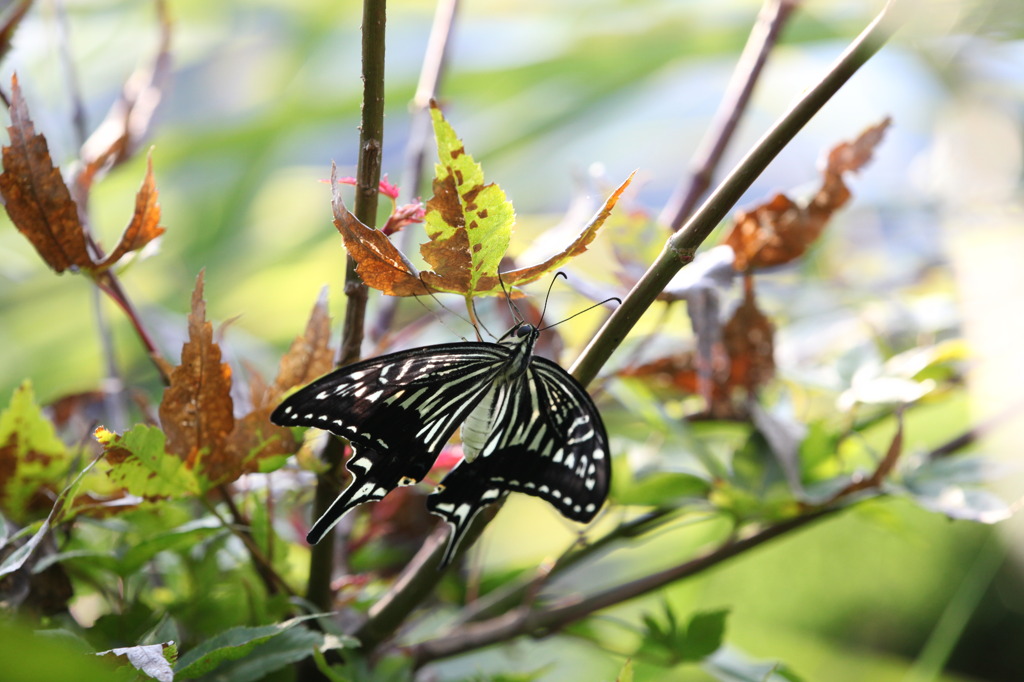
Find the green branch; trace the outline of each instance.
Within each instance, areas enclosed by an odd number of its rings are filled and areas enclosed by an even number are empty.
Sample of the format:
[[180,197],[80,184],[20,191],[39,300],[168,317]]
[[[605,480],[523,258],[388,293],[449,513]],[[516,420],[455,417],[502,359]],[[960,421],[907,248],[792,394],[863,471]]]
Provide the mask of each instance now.
[[849,79],[862,66],[887,42],[901,22],[892,16],[895,0],[890,0],[872,22],[856,39],[816,85],[809,89],[758,142],[685,225],[667,241],[661,253],[606,322],[571,369],[572,374],[584,385],[590,382],[676,273],[694,259],[698,248],[725,217],[755,180],[778,154]]

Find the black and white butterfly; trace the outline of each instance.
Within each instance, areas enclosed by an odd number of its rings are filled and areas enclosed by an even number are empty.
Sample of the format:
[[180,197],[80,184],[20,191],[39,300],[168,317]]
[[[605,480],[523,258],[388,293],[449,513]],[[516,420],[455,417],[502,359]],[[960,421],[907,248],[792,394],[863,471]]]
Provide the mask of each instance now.
[[540,329],[521,321],[496,342],[466,342],[435,345],[406,350],[351,364],[320,378],[284,400],[271,415],[271,421],[282,426],[313,426],[349,439],[354,451],[347,464],[354,480],[313,525],[306,538],[310,544],[317,544],[347,511],[361,503],[379,500],[396,487],[416,484],[428,473],[445,444],[460,425],[464,458],[447,475],[428,498],[427,509],[446,520],[453,528],[441,565],[449,563],[471,520],[481,509],[514,491],[540,497],[573,521],[588,522],[594,518],[607,496],[611,475],[608,439],[599,411],[582,385],[556,363],[532,354]]

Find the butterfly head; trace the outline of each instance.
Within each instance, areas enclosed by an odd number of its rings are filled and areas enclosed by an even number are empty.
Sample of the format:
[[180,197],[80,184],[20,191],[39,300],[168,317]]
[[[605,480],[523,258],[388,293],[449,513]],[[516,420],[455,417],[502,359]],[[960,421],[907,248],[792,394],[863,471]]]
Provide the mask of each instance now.
[[539,328],[531,324],[523,322],[519,322],[501,337],[498,342],[501,343],[516,346],[525,343],[532,347],[538,337],[540,332]]

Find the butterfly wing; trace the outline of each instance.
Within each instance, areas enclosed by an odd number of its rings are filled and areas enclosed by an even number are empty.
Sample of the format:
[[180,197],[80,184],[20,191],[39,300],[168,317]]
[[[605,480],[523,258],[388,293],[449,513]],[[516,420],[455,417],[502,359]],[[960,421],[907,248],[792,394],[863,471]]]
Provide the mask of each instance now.
[[593,519],[607,496],[611,475],[608,439],[600,414],[586,390],[560,366],[543,358],[534,357],[522,378],[505,386],[510,398],[502,404],[505,413],[494,421],[497,425],[477,458],[473,462],[461,461],[427,500],[428,509],[446,520],[454,528],[442,563],[450,561],[471,520],[484,507],[512,491],[522,492],[548,501],[565,516],[575,521],[588,522]]
[[347,465],[354,479],[312,527],[306,539],[312,544],[318,542],[348,510],[361,503],[380,499],[397,486],[416,483],[427,474],[443,446],[471,409],[478,403],[510,354],[506,348],[488,343],[459,343],[423,347],[386,355],[347,366],[323,377],[288,397],[271,415],[271,421],[282,426],[311,426],[330,431],[349,440],[354,451]]

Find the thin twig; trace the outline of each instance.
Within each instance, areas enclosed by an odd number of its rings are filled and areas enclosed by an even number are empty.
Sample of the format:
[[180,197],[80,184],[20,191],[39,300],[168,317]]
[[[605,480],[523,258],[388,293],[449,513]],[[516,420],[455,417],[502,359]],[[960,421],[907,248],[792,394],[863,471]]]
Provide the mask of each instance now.
[[[439,565],[451,532],[446,524],[439,524],[393,585],[369,610],[368,617],[353,634],[368,652],[393,634],[405,621],[408,616],[436,586],[444,574]],[[482,510],[473,520],[461,540],[456,558],[477,540],[486,526],[494,518],[501,504],[494,504]]]
[[527,634],[542,636],[551,633],[607,607],[644,595],[678,580],[693,576],[775,538],[803,527],[839,510],[833,507],[814,511],[765,528],[759,532],[739,540],[730,539],[713,551],[683,563],[583,598],[544,609],[532,610],[524,607],[487,621],[468,625],[448,635],[410,646],[406,650],[417,666],[505,641]]
[[[550,569],[544,571],[543,579],[548,580],[583,562],[617,541],[641,535],[661,523],[665,518],[678,510],[661,506],[635,519],[622,523],[597,540],[568,552],[557,560]],[[537,582],[539,576],[533,571],[519,582],[507,584],[472,603],[462,610],[455,621],[456,625],[494,617],[518,605],[522,604],[529,591]]]
[[[405,151],[404,165],[400,185],[403,203],[413,202],[419,194],[423,181],[426,154],[432,138],[431,132],[432,128],[429,110],[430,102],[437,97],[447,61],[447,55],[459,2],[455,0],[440,0],[437,6],[412,106],[409,136]],[[398,297],[386,297],[381,302],[376,318],[370,332],[370,339],[379,340],[391,329],[398,302]],[[400,250],[404,253],[409,252],[418,231],[407,228],[400,233]]]
[[53,0],[58,36],[58,49],[65,76],[67,90],[71,98],[72,112],[72,121],[77,140],[77,146],[81,147],[87,137],[87,129],[85,109],[70,47],[70,32],[64,0]]
[[[354,207],[354,214],[363,224],[372,227],[376,226],[383,135],[386,13],[386,0],[363,0],[362,58],[363,100]],[[347,302],[338,359],[339,366],[359,360],[362,344],[368,290],[356,271],[356,262],[347,256],[345,287]],[[333,599],[330,587],[336,534],[330,533],[312,549],[307,598],[324,611],[330,610]],[[322,455],[330,469],[318,477],[314,508],[315,517],[321,515],[340,492],[344,447],[340,441],[332,437]]]
[[901,23],[894,15],[895,0],[889,0],[876,17],[830,68],[821,80],[806,92],[758,142],[685,225],[668,240],[662,252],[595,336],[570,371],[584,385],[592,381],[614,351],[676,273],[693,259],[698,248],[733,207],[744,192],[777,155],[849,79],[862,66],[884,45]]
[[715,171],[740,121],[770,53],[775,46],[784,26],[800,0],[765,0],[729,83],[724,97],[690,164],[690,177],[682,180],[659,216],[659,222],[669,225],[676,232],[692,213],[698,201],[708,189]]

